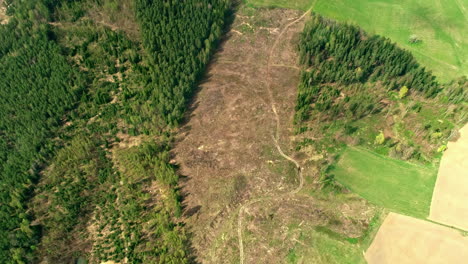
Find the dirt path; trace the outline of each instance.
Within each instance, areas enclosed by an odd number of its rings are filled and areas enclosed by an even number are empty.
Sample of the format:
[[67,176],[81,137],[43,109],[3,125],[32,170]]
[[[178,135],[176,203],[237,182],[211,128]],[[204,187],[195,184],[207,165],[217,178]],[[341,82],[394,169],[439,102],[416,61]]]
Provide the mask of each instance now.
[[448,147],[443,156],[440,163],[437,179],[433,194],[429,219],[441,223],[468,231],[468,143],[468,125],[465,125],[460,131],[460,136],[456,142],[449,142]]
[[[270,50],[268,58],[267,67],[267,86],[268,93],[270,97],[271,102],[271,107],[275,115],[276,123],[276,129],[274,138],[275,144],[283,157],[287,157],[281,150],[278,144],[278,141],[280,137],[280,118],[276,106],[275,100],[273,96],[273,93],[271,89],[271,82],[272,78],[271,74],[272,62],[273,55],[279,42],[281,41],[283,36],[291,26],[297,23],[303,19],[313,10],[314,3],[306,12],[297,19],[293,21],[286,25],[276,39],[273,45]],[[295,161],[288,157],[287,159],[293,161],[296,165],[299,170],[300,168],[299,164]]]
[[[298,18],[285,26],[277,37],[273,45],[270,50],[267,63],[267,83],[266,87],[270,98],[270,102],[272,110],[275,116],[276,124],[276,129],[274,135],[272,135],[273,141],[276,148],[282,157],[291,162],[296,166],[297,171],[297,175],[299,179],[299,186],[295,189],[289,193],[283,194],[281,195],[290,195],[298,193],[302,189],[304,182],[304,178],[302,174],[302,168],[299,163],[294,159],[284,153],[280,146],[278,142],[280,139],[281,123],[276,104],[271,87],[272,78],[271,77],[271,69],[273,66],[272,59],[278,45],[286,31],[293,25],[304,19],[311,11],[314,5],[312,5],[307,11]],[[239,255],[240,263],[243,264],[245,259],[244,252],[243,237],[242,232],[243,228],[242,223],[243,216],[245,209],[253,204],[262,200],[267,200],[271,197],[265,197],[252,200],[245,204],[240,207],[239,211],[237,233],[238,233],[239,247]]]

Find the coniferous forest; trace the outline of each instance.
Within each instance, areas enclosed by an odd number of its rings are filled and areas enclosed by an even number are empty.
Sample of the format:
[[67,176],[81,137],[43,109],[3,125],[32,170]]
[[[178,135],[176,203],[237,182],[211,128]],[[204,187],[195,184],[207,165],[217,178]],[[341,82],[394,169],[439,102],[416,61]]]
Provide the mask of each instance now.
[[[6,263],[31,257],[39,238],[40,231],[36,226],[31,226],[32,217],[29,213],[26,203],[38,179],[38,173],[44,165],[45,160],[49,158],[54,148],[52,138],[63,117],[76,103],[84,88],[84,79],[81,73],[70,65],[60,51],[58,45],[49,39],[47,25],[42,25],[35,29],[21,28],[19,23],[13,21],[1,29],[0,35],[8,41],[0,41],[1,49],[0,62],[0,154],[0,167],[1,217],[0,222],[2,233],[0,244],[0,262]],[[34,34],[32,38],[28,36],[28,32]]]
[[[181,6],[178,1],[121,0],[57,1],[48,0],[6,1],[9,23],[0,27],[0,204],[0,263],[28,263],[44,261],[51,263],[68,263],[85,259],[93,263],[110,260],[118,262],[124,259],[130,263],[186,263],[190,260],[188,239],[182,223],[178,220],[181,215],[181,198],[177,189],[178,177],[174,166],[169,163],[173,132],[182,119],[188,101],[223,30],[225,14],[229,7],[227,1],[187,1]],[[121,12],[129,13],[128,32],[109,28]],[[96,14],[110,18],[103,22]]]
[[[296,133],[328,133],[329,138],[336,138],[335,134],[342,138],[341,142],[354,145],[369,144],[382,153],[404,159],[413,159],[425,162],[431,161],[441,147],[438,143],[440,138],[449,138],[455,126],[466,123],[468,81],[465,76],[446,84],[440,84],[432,74],[418,63],[410,52],[402,49],[388,39],[381,36],[368,34],[356,26],[337,22],[314,13],[302,32],[298,46],[300,61],[304,68],[298,90],[295,119]],[[386,139],[380,144],[371,144],[378,135]],[[319,127],[310,127],[311,121],[318,121]],[[446,123],[435,117],[443,117]],[[383,135],[383,130],[387,130],[387,135]],[[305,138],[303,145],[309,143]],[[389,124],[394,127],[392,132]],[[338,146],[338,142],[333,143]]]
[[[120,263],[191,263],[194,259],[191,251],[190,236],[184,225],[183,200],[179,185],[180,179],[171,151],[175,143],[175,134],[186,115],[187,107],[227,26],[226,18],[236,1],[219,0],[5,0],[9,22],[0,26],[0,263],[98,263],[109,261]],[[346,144],[352,136],[358,146],[376,138],[375,148],[401,159],[428,161],[439,152],[438,139],[449,136],[456,124],[467,123],[468,80],[464,77],[443,85],[409,53],[383,37],[365,33],[357,26],[339,23],[314,14],[306,24],[297,46],[302,69],[294,120],[297,134],[305,134],[303,145],[308,144],[307,133],[323,134],[339,132],[340,136],[330,135],[331,141],[343,135]],[[367,120],[375,117],[374,124],[388,120],[390,115],[396,123],[401,117],[400,131],[413,131],[410,135],[395,133],[394,138],[385,138],[378,125],[374,126]],[[442,115],[447,122],[427,118]],[[325,149],[328,141],[316,141]]]

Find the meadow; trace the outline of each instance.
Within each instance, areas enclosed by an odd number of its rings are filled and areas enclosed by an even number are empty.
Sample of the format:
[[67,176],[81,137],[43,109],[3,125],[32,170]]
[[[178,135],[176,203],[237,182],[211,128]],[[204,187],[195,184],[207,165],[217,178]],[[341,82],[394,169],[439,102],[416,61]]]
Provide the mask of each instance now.
[[244,0],[248,6],[255,7],[278,7],[282,8],[295,9],[305,11],[309,9],[311,5],[316,1],[314,0]]
[[337,181],[352,191],[375,204],[399,213],[420,218],[426,218],[429,213],[431,199],[437,173],[437,168],[429,166],[424,166],[403,161],[389,158],[361,148],[348,147],[341,155],[338,162],[331,172]]
[[[444,82],[463,75],[468,75],[468,38],[464,37],[468,35],[468,2],[463,0],[447,0],[442,2],[434,0],[383,0],[379,1],[369,0],[246,0],[248,5],[262,7],[278,7],[296,9],[306,11],[310,6],[314,5],[313,11],[330,18],[343,22],[356,24],[369,33],[378,34],[389,38],[400,46],[411,51],[421,64],[432,71],[440,80]],[[412,43],[409,38],[414,39]]]

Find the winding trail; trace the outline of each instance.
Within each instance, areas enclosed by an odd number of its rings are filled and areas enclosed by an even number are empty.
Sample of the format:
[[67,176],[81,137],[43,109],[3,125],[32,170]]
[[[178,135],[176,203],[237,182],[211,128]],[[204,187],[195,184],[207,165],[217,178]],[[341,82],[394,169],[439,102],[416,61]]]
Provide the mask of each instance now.
[[316,0],[307,11],[298,18],[286,25],[277,37],[269,52],[267,64],[267,83],[266,87],[271,101],[271,108],[275,116],[276,124],[276,130],[272,138],[275,146],[282,157],[296,165],[299,182],[299,186],[290,192],[273,197],[274,196],[267,196],[254,199],[249,201],[240,207],[238,218],[238,225],[237,229],[239,244],[239,255],[240,263],[244,264],[245,255],[244,250],[242,229],[242,219],[246,208],[258,202],[275,198],[277,199],[289,195],[293,195],[298,193],[303,188],[304,180],[302,172],[302,168],[297,161],[283,152],[278,142],[280,139],[280,118],[277,110],[276,105],[271,87],[271,68],[277,66],[277,65],[272,64],[272,58],[276,48],[283,36],[291,26],[297,23],[306,17],[312,10],[315,5]]

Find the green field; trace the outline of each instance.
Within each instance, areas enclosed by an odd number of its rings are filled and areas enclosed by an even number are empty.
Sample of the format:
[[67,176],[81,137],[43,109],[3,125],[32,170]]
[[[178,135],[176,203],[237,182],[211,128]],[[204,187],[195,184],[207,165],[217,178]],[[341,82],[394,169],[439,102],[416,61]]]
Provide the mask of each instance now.
[[389,158],[361,148],[348,147],[343,153],[335,167],[331,172],[337,181],[364,198],[376,204],[387,208],[393,211],[404,214],[421,218],[428,217],[432,194],[435,183],[437,173],[437,169],[434,167],[418,165],[402,161]]
[[[246,0],[248,4],[255,6],[270,6],[306,10],[314,3],[314,11],[327,17],[342,21],[355,23],[370,33],[386,36],[412,52],[419,62],[435,73],[443,82],[464,75],[468,75],[468,26],[468,0],[447,0],[443,1],[433,0],[327,0]],[[422,41],[415,44],[410,43],[409,38],[413,35]]]
[[249,5],[255,7],[279,7],[284,8],[301,10],[305,11],[309,9],[311,5],[316,1],[314,0],[243,0]]
[[357,244],[354,244],[347,241],[344,238],[331,236],[322,232],[305,230],[301,232],[300,242],[309,246],[304,246],[298,243],[294,248],[290,249],[289,253],[286,258],[286,263],[295,264],[301,262],[299,260],[306,261],[302,263],[335,264],[351,264],[366,263],[361,252],[366,249]]
[[313,228],[309,228],[291,225],[289,228],[290,232],[300,232],[296,245],[290,249],[286,257],[285,263],[295,264],[298,263],[306,263],[329,264],[333,263],[340,264],[355,264],[366,263],[362,252],[368,248],[379,228],[386,214],[380,210],[370,222],[368,228],[361,237],[355,238],[351,238],[341,234],[337,233],[326,227],[321,226],[317,226]]

